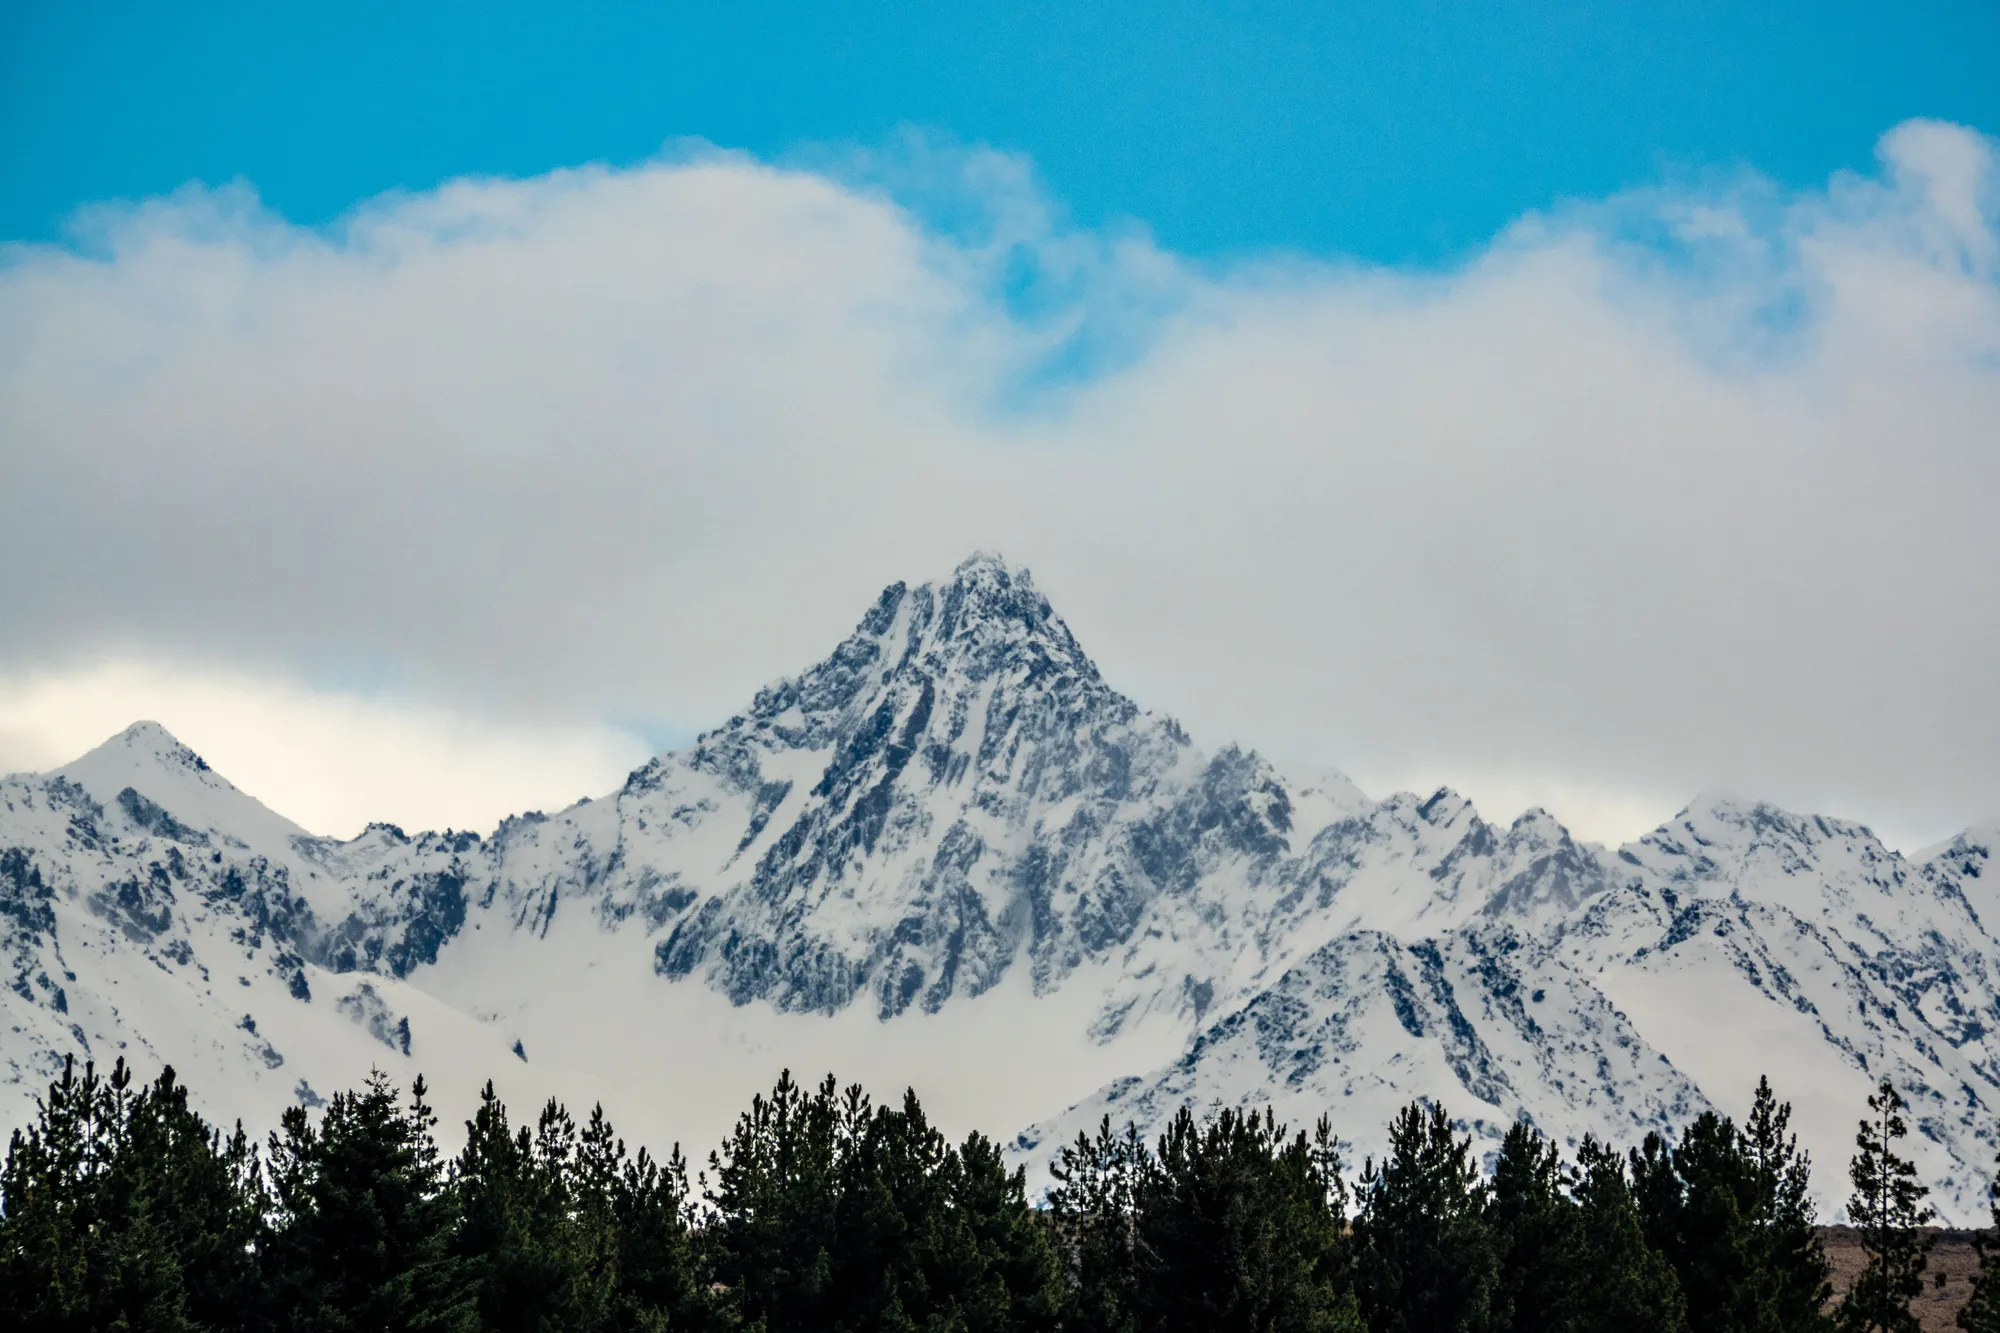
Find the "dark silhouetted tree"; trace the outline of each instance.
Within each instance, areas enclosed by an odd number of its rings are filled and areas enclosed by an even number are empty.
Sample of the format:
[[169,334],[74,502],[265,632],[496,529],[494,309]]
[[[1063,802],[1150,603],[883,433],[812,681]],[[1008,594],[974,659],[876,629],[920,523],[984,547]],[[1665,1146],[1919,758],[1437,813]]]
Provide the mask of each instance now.
[[1684,1305],[1672,1267],[1646,1243],[1621,1157],[1587,1137],[1579,1148],[1576,1166],[1564,1166],[1558,1149],[1526,1124],[1516,1124],[1503,1141],[1490,1182],[1487,1218],[1500,1258],[1500,1275],[1495,1304],[1495,1326],[1527,1333],[1591,1333],[1630,1330],[1634,1333],[1678,1333],[1685,1328]]
[[929,1124],[913,1092],[897,1107],[875,1107],[857,1086],[840,1093],[831,1077],[809,1095],[785,1075],[768,1098],[758,1097],[711,1162],[712,1239],[717,1273],[747,1321],[761,1321],[770,1333],[813,1330],[949,1329],[985,1333],[1053,1327],[1060,1305],[1059,1267],[1046,1235],[1026,1203],[1023,1173],[1006,1171],[996,1148],[978,1135],[956,1150]]
[[1827,1308],[1831,1298],[1830,1267],[1819,1236],[1810,1186],[1810,1162],[1790,1130],[1791,1105],[1778,1103],[1767,1078],[1760,1078],[1751,1110],[1739,1137],[1751,1166],[1754,1202],[1749,1210],[1758,1286],[1754,1301],[1760,1333],[1812,1333],[1832,1327]]
[[955,1280],[967,1330],[1041,1330],[1059,1327],[1064,1298],[1060,1264],[1045,1220],[1028,1202],[1023,1168],[1009,1169],[997,1144],[975,1132],[959,1145],[949,1178],[948,1208],[967,1234],[950,1248],[962,1273]]
[[121,1059],[106,1079],[87,1066],[79,1078],[71,1061],[39,1105],[36,1123],[13,1136],[0,1182],[0,1313],[7,1327],[28,1330],[88,1329],[191,1330],[234,1327],[256,1296],[251,1254],[259,1232],[261,1197],[255,1151],[240,1128],[226,1139],[189,1108],[187,1091],[168,1067],[151,1086],[133,1094],[130,1072]]
[[1777,1103],[1766,1080],[1760,1080],[1750,1118],[1742,1130],[1712,1110],[1698,1116],[1671,1147],[1659,1134],[1649,1134],[1641,1148],[1630,1155],[1631,1187],[1647,1242],[1671,1263],[1685,1298],[1688,1327],[1718,1333],[1812,1333],[1827,1328],[1828,1267],[1814,1229],[1809,1190],[1809,1163],[1789,1131],[1790,1106]]
[[2000,1160],[1996,1160],[1994,1180],[1989,1184],[1989,1207],[1992,1230],[1974,1240],[1979,1256],[1979,1268],[1970,1297],[1957,1316],[1957,1324],[1968,1333],[2000,1333]]
[[385,1075],[377,1071],[360,1090],[336,1094],[316,1125],[303,1108],[290,1108],[269,1144],[269,1170],[276,1208],[275,1228],[264,1254],[273,1326],[302,1333],[424,1333],[477,1327],[472,1287],[450,1245],[458,1214],[432,1134],[436,1123],[419,1077],[405,1109]]
[[691,1195],[685,1164],[676,1145],[664,1166],[654,1161],[645,1149],[630,1157],[598,1106],[580,1134],[576,1168],[580,1208],[607,1211],[615,1244],[616,1285],[613,1301],[613,1326],[622,1330],[707,1330],[733,1327],[731,1302],[711,1291],[703,1276],[702,1260],[690,1231]]
[[1331,1333],[1360,1327],[1351,1296],[1337,1279],[1346,1193],[1328,1122],[1321,1121],[1315,1138],[1287,1134],[1268,1111],[1261,1116],[1226,1110],[1200,1123],[1183,1107],[1138,1176],[1134,1209],[1132,1306],[1138,1328],[1147,1333]]
[[762,1321],[768,1333],[786,1333],[826,1327],[825,1316],[831,1294],[839,1143],[843,1130],[838,1088],[831,1076],[813,1093],[805,1092],[786,1071],[769,1096],[755,1096],[718,1153],[711,1154],[713,1232],[719,1275],[748,1319]]
[[[1573,1270],[1575,1284],[1567,1312],[1576,1333],[1680,1333],[1689,1326],[1678,1280],[1668,1261],[1647,1244],[1621,1155],[1586,1136],[1579,1148],[1573,1194],[1580,1223],[1581,1259]],[[1516,1320],[1515,1329],[1526,1330],[1535,1326]]]
[[1858,1232],[1865,1263],[1838,1310],[1842,1333],[1919,1333],[1920,1326],[1909,1305],[1920,1292],[1931,1239],[1922,1227],[1935,1216],[1924,1202],[1929,1190],[1918,1179],[1913,1164],[1896,1153],[1895,1144],[1906,1136],[1905,1102],[1886,1078],[1868,1100],[1869,1117],[1861,1121],[1849,1174],[1854,1189],[1848,1205],[1849,1219]]
[[587,1187],[579,1165],[579,1137],[571,1116],[552,1099],[546,1106],[532,1135],[525,1126],[510,1133],[506,1112],[489,1081],[452,1174],[460,1218],[452,1246],[474,1284],[481,1328],[497,1333],[536,1333],[544,1329],[592,1333],[613,1327],[617,1250],[615,1224],[608,1204]]
[[1494,1327],[1527,1331],[1570,1329],[1574,1324],[1585,1244],[1581,1212],[1567,1192],[1567,1176],[1558,1149],[1526,1122],[1517,1122],[1504,1137],[1490,1180],[1487,1219],[1499,1264],[1493,1304]]
[[1117,1134],[1104,1116],[1094,1137],[1080,1132],[1075,1142],[1062,1148],[1051,1168],[1052,1185],[1047,1194],[1052,1229],[1063,1265],[1066,1290],[1064,1328],[1079,1333],[1127,1333],[1137,1327],[1134,1306],[1134,1246],[1137,1196],[1142,1172],[1150,1165],[1150,1153],[1130,1122]]
[[856,1329],[947,1328],[983,1333],[1053,1326],[1060,1297],[1055,1256],[1029,1214],[1022,1174],[1007,1171],[989,1142],[975,1135],[962,1150],[953,1150],[927,1119],[914,1093],[906,1091],[901,1107],[870,1107],[855,1088],[844,1098],[837,1240],[832,1252],[836,1301],[842,1326]]
[[1354,1291],[1370,1328],[1379,1333],[1468,1333],[1496,1327],[1494,1300],[1499,1284],[1499,1256],[1486,1218],[1487,1194],[1470,1156],[1470,1139],[1455,1136],[1441,1106],[1413,1104],[1398,1114],[1390,1127],[1389,1151],[1379,1166],[1371,1162],[1364,1171],[1352,1237]]

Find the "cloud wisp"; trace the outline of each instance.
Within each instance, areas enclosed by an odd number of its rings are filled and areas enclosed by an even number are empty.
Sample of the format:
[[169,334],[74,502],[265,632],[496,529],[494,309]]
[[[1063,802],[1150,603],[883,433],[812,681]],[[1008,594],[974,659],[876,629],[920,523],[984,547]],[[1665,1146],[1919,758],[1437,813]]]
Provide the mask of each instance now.
[[0,771],[41,770],[62,765],[139,719],[169,718],[175,734],[193,743],[218,771],[272,809],[314,832],[349,837],[376,821],[399,823],[411,830],[453,828],[486,831],[505,814],[564,808],[582,795],[608,792],[648,756],[648,746],[630,731],[609,725],[529,723],[458,714],[437,704],[323,687],[211,666],[193,669],[156,663],[108,662],[91,668],[19,675],[0,682]]
[[[107,661],[182,683],[252,677],[320,709],[300,681],[369,680],[381,746],[442,744],[396,717],[511,718],[495,736],[566,736],[575,782],[624,761],[605,719],[643,717],[680,730],[720,721],[762,683],[824,652],[883,582],[940,574],[976,545],[1029,565],[1116,684],[1186,720],[1201,741],[1245,740],[1284,761],[1342,766],[1370,788],[1450,782],[1503,807],[1540,800],[1593,836],[1624,835],[1713,786],[1864,818],[1904,843],[2000,811],[2000,182],[1993,141],[1959,127],[1913,121],[1884,136],[1878,173],[1787,196],[1755,180],[1638,193],[1524,220],[1454,271],[1410,274],[1282,255],[1196,266],[1145,240],[1069,229],[1019,161],[932,148],[807,170],[700,151],[628,171],[589,169],[372,200],[330,232],[294,229],[239,189],[200,190],[87,215],[70,248],[14,248],[0,267],[0,683],[14,700],[103,693]],[[485,765],[494,816],[542,764],[525,740]],[[304,739],[263,771],[322,763]],[[17,703],[11,734],[54,735]],[[388,790],[380,817],[414,820]]]

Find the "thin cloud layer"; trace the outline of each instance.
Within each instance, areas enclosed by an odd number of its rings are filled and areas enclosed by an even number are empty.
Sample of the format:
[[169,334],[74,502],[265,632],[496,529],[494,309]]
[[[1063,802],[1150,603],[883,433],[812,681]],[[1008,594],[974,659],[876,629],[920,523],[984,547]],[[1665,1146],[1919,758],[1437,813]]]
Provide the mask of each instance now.
[[398,822],[411,830],[451,828],[486,830],[503,814],[564,808],[582,795],[608,792],[648,756],[640,738],[609,725],[534,726],[501,719],[464,717],[434,705],[325,689],[217,668],[190,670],[138,663],[107,663],[94,668],[0,680],[0,771],[47,770],[75,758],[138,719],[170,718],[169,728],[239,787],[311,832],[347,837],[376,821]]
[[[1371,788],[1451,782],[1507,814],[1538,800],[1597,836],[1625,835],[1708,786],[1864,818],[1906,844],[2000,812],[2000,535],[2000,196],[1993,141],[1958,127],[1910,122],[1883,138],[1880,173],[1789,198],[1756,181],[1636,194],[1523,221],[1455,272],[1410,274],[1273,256],[1219,269],[1186,263],[1143,239],[1070,231],[1018,161],[928,149],[808,171],[701,153],[629,171],[582,170],[372,201],[330,234],[293,229],[240,190],[193,191],[84,218],[74,248],[12,250],[0,284],[0,673],[60,681],[117,661],[297,683],[577,737],[635,717],[671,731],[719,722],[760,684],[817,658],[886,581],[939,576],[975,546],[1028,565],[1116,684],[1187,721],[1200,740],[1251,742],[1284,761],[1341,766]],[[498,789],[539,767],[532,746],[491,769]],[[429,746],[421,727],[383,727],[377,746]]]

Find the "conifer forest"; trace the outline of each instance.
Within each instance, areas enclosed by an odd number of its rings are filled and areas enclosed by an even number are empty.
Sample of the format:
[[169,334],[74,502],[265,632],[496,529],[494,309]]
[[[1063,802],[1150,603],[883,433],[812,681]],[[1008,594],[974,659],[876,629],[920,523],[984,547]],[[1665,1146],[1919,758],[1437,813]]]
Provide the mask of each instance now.
[[[316,1111],[295,1106],[265,1143],[206,1122],[170,1068],[145,1084],[122,1061],[108,1073],[68,1066],[9,1145],[0,1179],[0,1326],[12,1330],[305,1330],[348,1333],[759,1330],[763,1333],[1068,1333],[1915,1333],[1931,1238],[1925,1186],[1898,1148],[1908,1131],[1898,1090],[1883,1082],[1860,1115],[1845,1215],[1860,1263],[1839,1295],[1786,1104],[1762,1081],[1744,1123],[1706,1112],[1672,1140],[1562,1147],[1521,1123],[1483,1165],[1440,1105],[1413,1103],[1394,1118],[1384,1159],[1344,1163],[1330,1120],[1300,1130],[1254,1112],[1181,1113],[1155,1142],[1106,1122],[1064,1149],[1040,1198],[994,1142],[976,1132],[954,1144],[929,1122],[914,1092],[887,1103],[830,1078],[810,1087],[783,1075],[701,1162],[627,1147],[599,1108],[581,1120],[553,1101],[521,1121],[488,1088],[462,1134],[442,1132],[421,1079],[405,1090],[379,1074]],[[1979,1235],[1977,1271],[1955,1318],[1970,1333],[2000,1333],[2000,1252]]]

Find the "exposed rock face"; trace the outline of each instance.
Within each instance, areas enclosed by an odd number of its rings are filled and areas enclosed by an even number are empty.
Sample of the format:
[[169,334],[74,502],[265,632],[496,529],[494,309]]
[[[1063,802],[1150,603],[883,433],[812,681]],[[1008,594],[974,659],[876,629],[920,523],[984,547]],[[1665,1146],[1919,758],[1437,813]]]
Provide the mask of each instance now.
[[[158,726],[140,723],[63,770],[0,780],[0,1091],[16,1119],[64,1054],[149,1053],[284,1103],[342,1083],[352,1060],[529,1058],[508,1017],[526,970],[552,994],[632,962],[663,1018],[697,990],[801,1024],[852,1012],[893,1024],[951,1015],[996,991],[1102,1045],[1106,1088],[1072,1108],[1063,1097],[1015,1145],[1031,1162],[1104,1113],[1153,1126],[1184,1102],[1271,1105],[1301,1121],[1328,1110],[1364,1152],[1399,1101],[1440,1098],[1485,1142],[1524,1115],[1559,1137],[1630,1139],[1746,1096],[1756,1068],[1828,1105],[1884,1073],[1911,1093],[1925,1166],[1954,1217],[1980,1213],[2000,1086],[2000,873],[1991,868],[2000,825],[1980,827],[1914,860],[1887,850],[1863,827],[1713,796],[1616,852],[1576,841],[1546,811],[1491,825],[1452,791],[1370,800],[1337,775],[1305,781],[1235,747],[1201,751],[1171,718],[1144,711],[1110,687],[1025,573],[976,555],[943,584],[888,588],[826,661],[760,692],[747,710],[683,750],[651,760],[607,798],[509,819],[489,836],[371,828],[347,842],[312,837],[239,792]],[[1825,1192],[1835,1192],[1849,1108],[1835,1107],[1815,1147]],[[1159,1068],[1126,1038],[1136,1031],[1177,1033],[1181,1053]]]
[[1198,1034],[1179,1061],[1150,1078],[1123,1080],[1054,1121],[1023,1133],[1016,1145],[1023,1152],[1045,1151],[1094,1127],[1102,1116],[1158,1125],[1184,1105],[1263,1103],[1301,1126],[1329,1113],[1342,1128],[1384,1125],[1417,1087],[1450,1090],[1449,1103],[1479,1139],[1494,1146],[1516,1120],[1525,1117],[1572,1144],[1586,1132],[1634,1143],[1650,1130],[1670,1132],[1709,1105],[1697,1087],[1664,1060],[1590,982],[1515,925],[1480,921],[1441,936],[1406,942],[1374,929],[1346,933],[1318,950],[1240,1008]]
[[768,998],[783,1008],[838,1009],[865,992],[885,1018],[914,1004],[933,1012],[954,995],[983,992],[1023,951],[1044,985],[1123,938],[1144,898],[1131,884],[1135,817],[1155,815],[1157,799],[1190,757],[1187,740],[1171,722],[1147,716],[1109,688],[1027,577],[990,560],[974,560],[944,589],[891,587],[826,663],[760,693],[748,714],[703,738],[684,762],[751,798],[749,817],[731,859],[749,872],[706,898],[659,946],[659,968],[670,977],[700,972],[737,999]]

